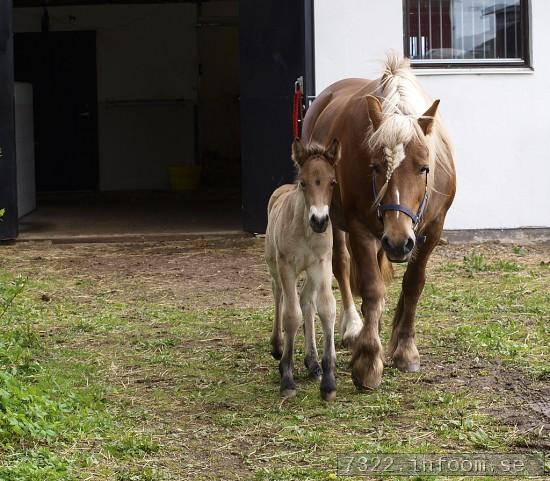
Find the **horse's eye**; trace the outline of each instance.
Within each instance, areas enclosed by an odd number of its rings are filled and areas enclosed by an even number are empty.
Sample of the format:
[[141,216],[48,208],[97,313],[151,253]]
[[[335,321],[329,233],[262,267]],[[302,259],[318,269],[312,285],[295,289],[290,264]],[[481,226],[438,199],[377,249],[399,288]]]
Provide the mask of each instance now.
[[429,173],[429,166],[422,166],[420,170],[420,173],[424,174],[425,173]]
[[300,180],[300,182],[299,183],[302,188],[305,188],[306,184],[304,180]]
[[336,179],[332,179],[330,183],[331,186],[335,186],[337,183]]
[[371,166],[371,167],[374,172],[374,173],[379,174],[380,172],[380,167],[378,165],[374,164],[372,165]]

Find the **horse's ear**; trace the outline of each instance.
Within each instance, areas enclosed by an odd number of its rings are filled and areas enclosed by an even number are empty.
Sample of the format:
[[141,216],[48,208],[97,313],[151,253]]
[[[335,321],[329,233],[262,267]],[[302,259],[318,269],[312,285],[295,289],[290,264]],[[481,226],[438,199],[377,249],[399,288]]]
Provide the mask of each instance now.
[[366,99],[368,107],[368,111],[370,119],[373,125],[373,130],[375,131],[378,129],[382,122],[383,117],[382,112],[382,107],[380,102],[377,97],[371,95],[367,95]]
[[295,138],[292,144],[292,159],[297,166],[299,167],[303,164],[304,160],[304,157],[305,149],[300,139],[299,138]]
[[420,126],[425,135],[429,135],[431,133],[433,126],[435,117],[440,101],[439,99],[436,99],[430,107],[418,120]]
[[338,139],[334,138],[330,145],[326,151],[326,157],[332,166],[334,166],[339,162],[341,155],[341,145]]

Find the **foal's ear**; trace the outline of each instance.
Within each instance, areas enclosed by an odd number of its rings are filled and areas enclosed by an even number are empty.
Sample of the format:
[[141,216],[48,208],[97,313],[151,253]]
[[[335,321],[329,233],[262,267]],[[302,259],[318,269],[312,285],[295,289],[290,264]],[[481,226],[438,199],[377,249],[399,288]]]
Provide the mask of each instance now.
[[339,162],[341,155],[341,145],[338,139],[334,138],[330,145],[326,151],[325,155],[330,164],[334,166]]
[[431,133],[433,126],[435,116],[440,102],[439,98],[433,102],[433,103],[429,109],[417,120],[421,128],[425,135],[429,135]]
[[295,164],[299,167],[302,165],[305,159],[305,149],[303,144],[299,138],[295,138],[292,144],[292,155],[291,157]]
[[382,107],[380,102],[377,97],[371,95],[367,95],[366,99],[368,107],[368,111],[370,119],[373,125],[373,130],[376,131],[382,123],[383,118],[382,111]]

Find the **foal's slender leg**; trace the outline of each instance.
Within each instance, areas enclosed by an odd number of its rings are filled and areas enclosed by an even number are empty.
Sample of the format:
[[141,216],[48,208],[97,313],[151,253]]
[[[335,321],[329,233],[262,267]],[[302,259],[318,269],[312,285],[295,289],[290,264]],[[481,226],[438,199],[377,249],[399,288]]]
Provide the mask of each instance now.
[[280,261],[278,265],[279,272],[279,276],[283,293],[283,299],[281,313],[284,332],[283,353],[279,366],[281,377],[280,391],[282,396],[289,397],[296,394],[296,386],[293,377],[293,360],[294,342],[297,330],[302,322],[302,316],[296,286],[296,275],[293,266]]
[[271,354],[277,360],[281,359],[283,351],[283,340],[282,329],[281,314],[282,292],[281,287],[277,278],[278,274],[275,272],[272,278],[272,288],[275,306],[275,313],[271,338],[272,351]]
[[336,302],[332,290],[332,273],[330,268],[330,264],[325,262],[322,269],[322,280],[318,291],[316,303],[323,329],[324,345],[322,363],[323,373],[320,388],[322,398],[327,401],[331,401],[335,399],[336,395],[336,381],[335,377],[336,363],[336,354],[334,342],[334,329],[336,314]]
[[338,282],[342,298],[343,308],[340,321],[340,333],[343,346],[350,346],[359,334],[363,325],[361,318],[356,308],[350,284],[350,256],[346,244],[345,237],[345,233],[333,226],[333,259],[332,261],[334,274]]
[[384,301],[385,287],[377,261],[377,241],[370,233],[358,225],[354,230],[350,230],[350,240],[352,252],[359,271],[360,291],[362,299],[361,309],[364,317],[364,324],[359,336],[354,343],[352,359],[352,379],[358,389],[374,389],[380,384],[383,371],[383,350],[379,336],[379,323],[384,307]]
[[314,379],[321,380],[322,371],[318,359],[318,355],[315,336],[315,322],[316,308],[314,302],[314,297],[316,289],[316,281],[309,272],[300,296],[300,304],[303,316],[304,325],[305,351],[304,363],[309,372],[310,377]]
[[420,357],[415,342],[415,331],[414,322],[417,304],[425,284],[425,270],[428,259],[439,240],[442,229],[442,223],[431,226],[425,233],[427,237],[423,245],[418,247],[418,251],[409,263],[405,272],[402,284],[402,290],[393,322],[393,326],[390,344],[390,352],[395,367],[404,372],[417,372],[420,367]]

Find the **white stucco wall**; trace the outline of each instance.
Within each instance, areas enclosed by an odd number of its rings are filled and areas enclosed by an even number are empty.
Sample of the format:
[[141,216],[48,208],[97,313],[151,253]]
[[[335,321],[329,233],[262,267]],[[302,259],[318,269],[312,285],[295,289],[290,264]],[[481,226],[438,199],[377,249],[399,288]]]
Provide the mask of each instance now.
[[[489,228],[511,228],[531,226],[550,226],[550,155],[548,145],[550,134],[550,32],[550,0],[531,0],[532,72],[502,73],[481,72],[462,74],[424,73],[420,80],[433,98],[441,98],[440,112],[453,140],[458,180],[457,197],[447,217],[445,228],[450,229]],[[317,93],[336,80],[348,77],[378,77],[385,52],[391,49],[403,53],[403,0],[315,0],[315,44]]]

